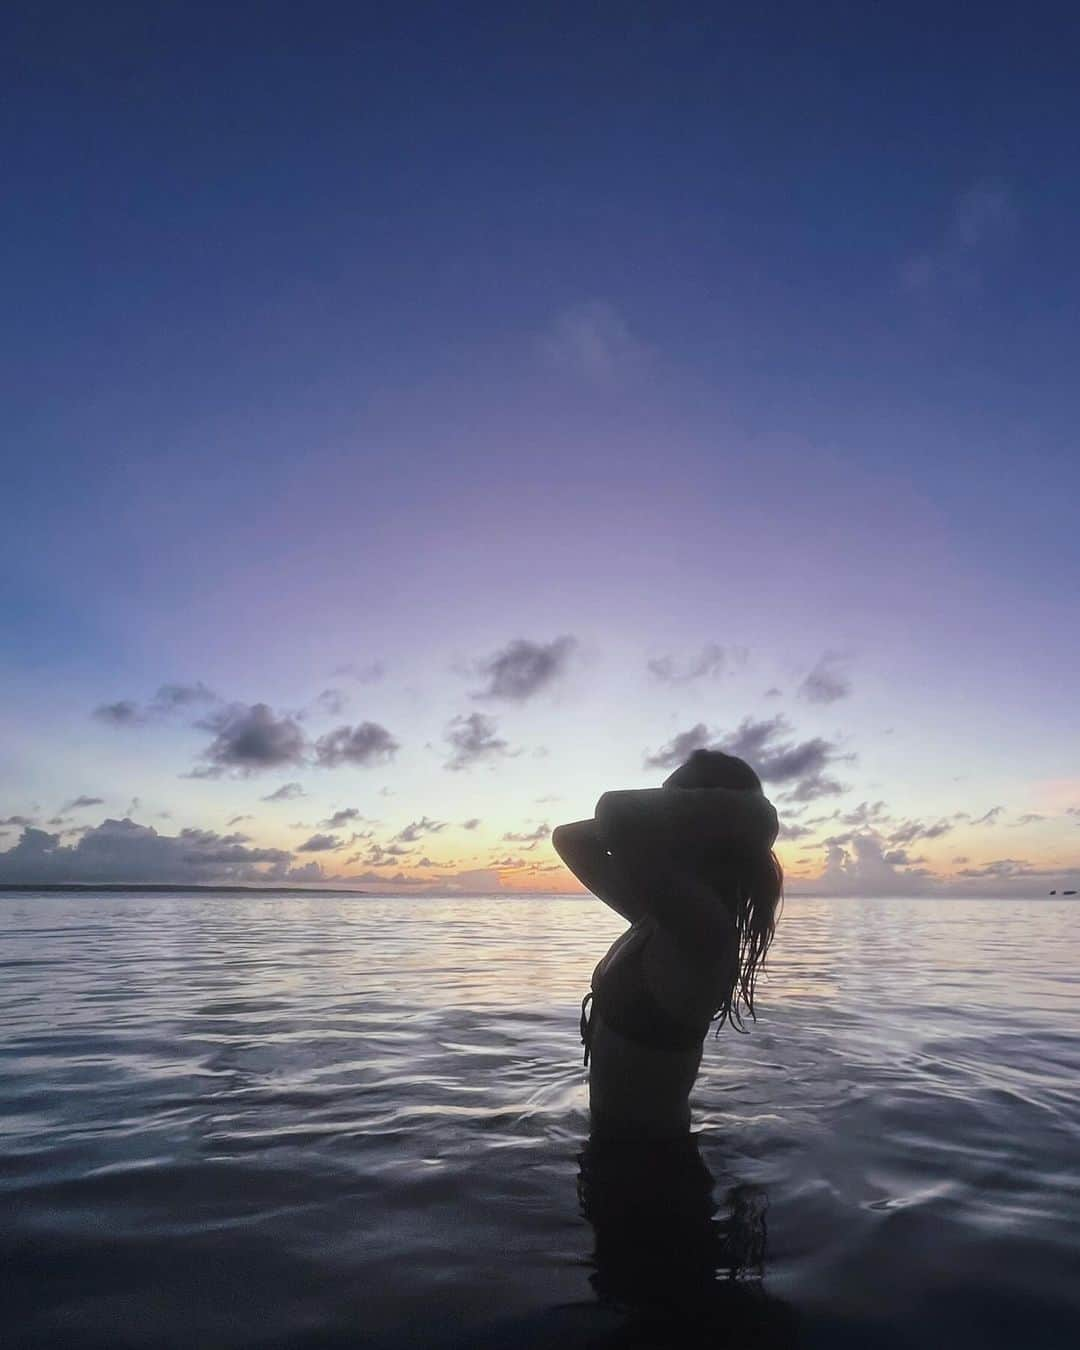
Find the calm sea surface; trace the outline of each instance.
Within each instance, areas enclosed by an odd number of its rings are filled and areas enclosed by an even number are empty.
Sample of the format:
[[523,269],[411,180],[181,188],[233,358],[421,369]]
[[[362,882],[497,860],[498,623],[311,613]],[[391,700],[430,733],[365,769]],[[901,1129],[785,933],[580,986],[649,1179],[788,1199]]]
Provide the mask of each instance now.
[[709,1041],[695,1097],[695,1150],[587,1152],[588,1113],[576,1021],[592,967],[622,923],[593,900],[572,898],[393,899],[364,897],[26,894],[0,896],[0,1343],[6,1347],[487,1346],[1080,1346],[1080,905],[1070,902],[787,900],[753,1032]]

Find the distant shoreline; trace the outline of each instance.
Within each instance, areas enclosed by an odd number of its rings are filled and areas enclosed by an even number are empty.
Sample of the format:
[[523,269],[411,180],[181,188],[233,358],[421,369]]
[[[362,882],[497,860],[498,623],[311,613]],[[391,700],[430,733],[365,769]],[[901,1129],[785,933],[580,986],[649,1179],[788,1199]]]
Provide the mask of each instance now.
[[145,883],[101,883],[83,882],[61,883],[8,882],[0,884],[0,892],[35,891],[63,893],[96,892],[130,893],[137,892],[174,893],[223,893],[301,895],[369,895],[373,892],[349,888],[283,887],[248,885],[224,885]]
[[[150,883],[38,882],[0,882],[0,895],[27,892],[62,894],[112,893],[117,894],[216,894],[387,898],[398,899],[419,898],[463,899],[527,898],[532,897],[582,899],[591,897],[589,891],[535,891],[531,890],[463,891],[425,889],[413,891],[371,890],[319,887]],[[1003,901],[1070,900],[1080,904],[1080,898],[1073,889],[1054,893],[998,895],[928,893],[887,896],[836,895],[824,891],[787,891],[786,899],[842,900],[851,899],[935,901]]]

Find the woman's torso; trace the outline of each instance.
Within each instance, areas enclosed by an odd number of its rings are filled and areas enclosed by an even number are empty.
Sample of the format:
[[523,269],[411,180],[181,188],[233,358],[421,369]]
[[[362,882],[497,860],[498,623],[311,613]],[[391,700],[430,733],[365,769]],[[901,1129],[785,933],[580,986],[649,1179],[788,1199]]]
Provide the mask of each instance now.
[[689,1095],[700,1065],[703,1038],[722,993],[725,952],[690,954],[652,919],[643,919],[618,938],[593,972],[593,1009],[586,1033],[590,1065],[590,1105],[593,1135],[627,1137],[671,1137],[687,1133],[690,1124]]

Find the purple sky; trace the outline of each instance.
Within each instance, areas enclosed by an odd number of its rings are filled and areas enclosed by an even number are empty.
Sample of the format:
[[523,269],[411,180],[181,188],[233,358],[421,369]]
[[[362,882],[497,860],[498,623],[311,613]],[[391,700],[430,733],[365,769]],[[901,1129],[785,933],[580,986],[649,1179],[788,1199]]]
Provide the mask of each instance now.
[[1075,17],[989,8],[970,30],[930,9],[769,7],[739,16],[678,5],[582,14],[578,6],[440,8],[121,6],[56,18],[17,3],[1,57],[9,112],[1,131],[11,202],[0,263],[12,321],[2,334],[4,481],[0,880],[342,880],[361,886],[571,889],[547,837],[558,821],[589,814],[603,789],[659,783],[676,756],[703,742],[743,750],[764,774],[785,826],[780,849],[793,890],[1030,894],[1076,886],[1080,870],[1077,380]]

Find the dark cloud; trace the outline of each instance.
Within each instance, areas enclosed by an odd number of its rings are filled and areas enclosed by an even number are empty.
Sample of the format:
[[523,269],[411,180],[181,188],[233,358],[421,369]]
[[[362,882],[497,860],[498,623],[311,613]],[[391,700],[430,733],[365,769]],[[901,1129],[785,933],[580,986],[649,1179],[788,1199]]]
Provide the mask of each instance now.
[[220,697],[200,680],[193,684],[167,683],[160,686],[154,698],[149,705],[149,711],[162,714],[199,704],[220,703]]
[[993,826],[1004,812],[1006,808],[1000,805],[992,808],[981,816],[971,821],[972,826],[986,825]]
[[644,760],[645,767],[673,769],[683,762],[695,750],[708,747],[711,739],[707,726],[703,723],[697,723],[694,727],[673,737],[671,741],[653,754],[646,754]]
[[335,812],[328,818],[321,822],[322,826],[332,829],[338,829],[352,821],[363,819],[358,809],[349,807],[341,809]]
[[297,852],[316,852],[331,851],[339,848],[343,845],[335,835],[315,833],[297,848]]
[[829,704],[848,696],[851,691],[850,681],[840,667],[841,658],[834,654],[826,653],[800,684],[798,692],[800,697],[812,703],[821,704]]
[[1047,819],[1045,815],[1035,812],[1030,812],[1021,815],[1015,823],[1014,821],[1014,827],[1021,826],[1043,821]]
[[677,735],[657,752],[645,756],[645,767],[669,769],[677,767],[695,750],[701,748],[716,748],[745,760],[754,767],[764,782],[788,785],[783,800],[793,803],[807,802],[846,791],[843,785],[825,774],[825,770],[833,762],[842,758],[833,742],[817,737],[800,742],[791,740],[791,729],[785,718],[779,714],[772,718],[761,720],[745,719],[734,732],[726,736],[715,737],[702,722]]
[[919,820],[904,821],[887,833],[888,842],[895,847],[907,845],[918,839],[932,839],[942,837],[954,828],[952,821],[943,819],[932,823]]
[[516,842],[524,844],[528,850],[534,849],[539,842],[549,837],[551,833],[550,827],[546,823],[538,825],[532,832],[505,832],[501,838],[506,842]]
[[141,725],[152,719],[163,718],[174,712],[200,704],[220,703],[220,697],[199,680],[193,684],[171,683],[162,684],[153,698],[142,709],[134,700],[124,699],[98,706],[92,713],[95,718],[115,726],[130,726]]
[[0,826],[33,827],[36,822],[31,818],[20,815],[12,815],[4,819],[0,820]]
[[27,827],[16,845],[0,855],[0,880],[18,882],[110,882],[196,884],[281,880],[287,873],[292,856],[284,850],[252,847],[242,833],[221,835],[209,830],[185,829],[175,836],[161,835],[152,827],[137,824],[130,819],[109,819],[87,830],[70,846],[61,845],[59,835]]
[[550,685],[565,672],[570,656],[577,644],[573,637],[564,635],[546,644],[523,639],[514,640],[508,646],[480,665],[479,670],[487,679],[487,687],[472,694],[476,698],[491,698],[520,702],[526,700]]
[[495,735],[496,724],[492,718],[480,713],[474,713],[467,716],[458,716],[451,721],[444,735],[453,750],[445,768],[455,771],[460,771],[479,761],[511,753],[507,743]]
[[770,699],[782,697],[784,692],[777,686],[772,686],[764,692],[763,697]]
[[301,785],[296,781],[285,783],[273,792],[260,799],[265,802],[291,801],[306,795]]
[[303,731],[295,719],[287,715],[276,717],[268,704],[259,703],[252,705],[232,704],[202,720],[198,725],[218,733],[202,755],[208,763],[206,768],[194,771],[199,777],[216,777],[228,772],[234,772],[245,776],[290,764],[297,764],[303,761],[306,745]]
[[393,843],[386,845],[372,843],[364,856],[364,861],[371,866],[382,866],[398,862],[403,858],[412,856],[414,851]]
[[720,740],[719,748],[750,762],[764,781],[783,784],[797,779],[799,786],[795,800],[811,800],[816,795],[830,795],[843,789],[825,779],[825,786],[815,791],[812,785],[832,762],[840,757],[835,744],[818,736],[798,743],[790,740],[790,727],[781,715],[761,721],[746,718],[734,733]]
[[475,830],[481,823],[480,818],[473,817],[462,822],[462,828],[468,831]]
[[227,827],[231,827],[238,824],[255,818],[250,814],[241,814],[230,818],[227,822]]
[[346,764],[364,766],[387,761],[393,757],[401,747],[385,728],[376,723],[365,721],[354,727],[344,725],[319,738],[315,745],[316,762],[321,766],[331,768]]
[[880,820],[888,814],[883,800],[879,800],[871,804],[864,801],[851,811],[844,814],[840,817],[842,823],[855,827],[863,826]]
[[647,663],[648,670],[657,679],[668,684],[687,684],[703,678],[716,678],[733,668],[745,666],[749,655],[745,648],[737,647],[726,648],[716,643],[709,643],[704,646],[698,655],[683,663],[678,663],[671,655],[650,659]]
[[99,797],[93,796],[81,795],[63,804],[61,809],[63,812],[104,804],[104,799]]
[[410,843],[415,842],[425,835],[441,832],[445,827],[445,822],[441,822],[431,819],[425,815],[418,821],[412,822],[397,833],[393,838],[396,842]]
[[788,803],[807,803],[818,800],[824,797],[840,795],[847,790],[845,786],[835,779],[822,775],[813,775],[801,781],[783,795],[783,802]]
[[92,716],[98,720],[117,727],[126,727],[140,725],[145,721],[145,716],[133,700],[123,699],[112,703],[100,705],[93,710]]

